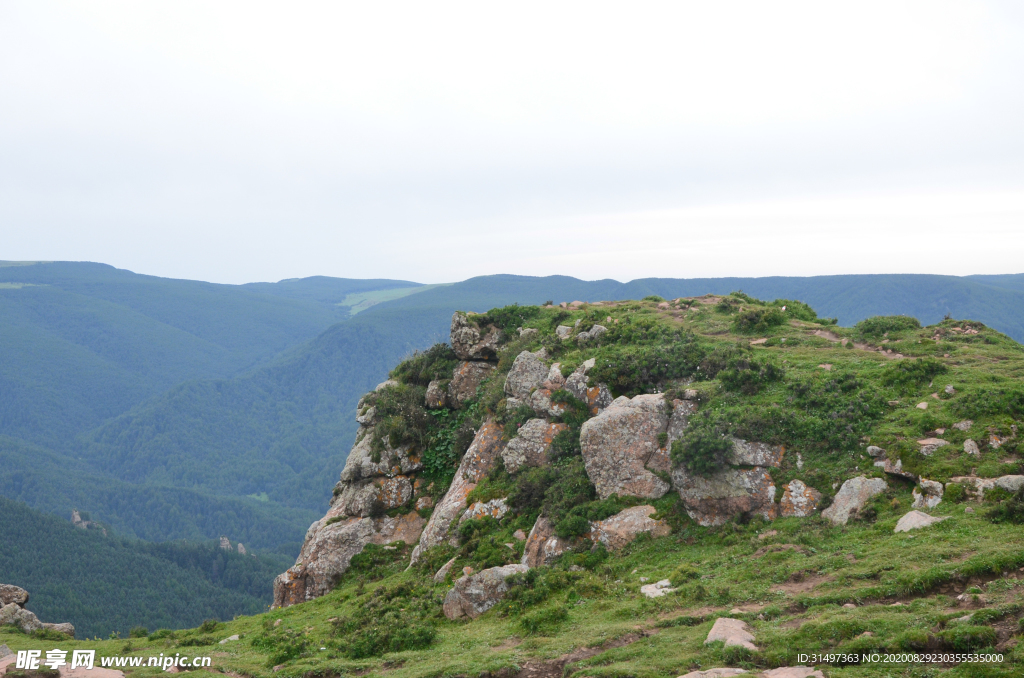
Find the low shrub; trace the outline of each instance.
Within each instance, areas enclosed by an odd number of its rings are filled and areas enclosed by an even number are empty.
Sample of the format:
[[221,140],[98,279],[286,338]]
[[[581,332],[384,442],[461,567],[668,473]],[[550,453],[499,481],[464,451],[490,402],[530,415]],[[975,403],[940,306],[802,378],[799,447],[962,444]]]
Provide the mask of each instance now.
[[149,636],[149,632],[148,629],[142,626],[136,626],[131,628],[128,635],[129,638],[145,638]]
[[432,380],[443,380],[452,378],[454,370],[458,363],[458,359],[451,347],[445,343],[438,343],[425,351],[421,352],[417,351],[409,358],[403,361],[390,372],[390,377],[401,382],[426,387]]
[[922,324],[914,317],[902,315],[895,316],[876,316],[865,319],[856,324],[855,328],[860,335],[869,338],[880,338],[888,333],[892,333],[920,329]]
[[[1002,499],[993,507],[987,511],[985,515],[991,522],[996,523],[1024,524],[1024,486],[1014,494]],[[986,493],[986,500],[989,494],[994,494],[994,490]]]
[[684,563],[676,568],[671,574],[669,578],[673,587],[679,588],[688,582],[699,578],[700,574],[699,570],[691,564]]
[[905,388],[923,385],[941,374],[948,372],[947,366],[936,359],[927,357],[913,360],[898,360],[889,362],[882,370],[881,381],[884,385]]
[[773,328],[786,324],[786,314],[776,307],[752,309],[739,313],[733,322],[733,328],[736,332],[748,334],[753,333],[766,334]]
[[710,475],[724,467],[727,455],[732,451],[733,444],[715,424],[711,416],[703,415],[691,420],[682,437],[672,443],[670,455],[675,466],[681,466],[693,473],[704,476]]
[[406,582],[393,586],[382,586],[376,589],[351,617],[336,618],[333,622],[335,640],[331,643],[342,655],[350,659],[361,659],[378,656],[386,653],[422,649],[429,646],[436,637],[435,623],[440,613],[442,599],[430,589],[415,582]]
[[558,606],[523,615],[517,619],[515,626],[525,635],[550,635],[558,631],[562,624],[568,620],[569,616],[567,608],[563,606]]
[[756,395],[762,387],[770,383],[781,381],[785,374],[784,369],[778,366],[773,362],[766,360],[749,359],[741,357],[731,359],[727,364],[726,368],[720,371],[717,376],[725,389],[732,391],[738,391],[746,395]]

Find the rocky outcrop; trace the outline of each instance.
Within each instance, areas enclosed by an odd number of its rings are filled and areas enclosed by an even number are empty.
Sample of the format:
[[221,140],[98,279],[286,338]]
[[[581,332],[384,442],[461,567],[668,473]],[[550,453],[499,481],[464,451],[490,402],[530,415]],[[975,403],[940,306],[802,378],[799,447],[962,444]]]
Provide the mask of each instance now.
[[[534,391],[529,400],[524,403],[529,405],[539,417],[546,418],[556,417],[562,415],[567,409],[565,405],[561,403],[553,402],[551,398],[553,392],[551,389],[542,387]],[[519,401],[509,397],[509,402],[521,403],[525,401]]]
[[452,348],[459,359],[467,361],[497,360],[497,351],[502,339],[502,332],[492,325],[482,330],[468,320],[468,315],[456,311],[452,318],[450,333],[450,340]]
[[917,509],[930,509],[935,507],[941,502],[944,491],[944,487],[942,483],[921,478],[919,481],[919,488],[915,487],[912,492],[913,499],[912,508]]
[[343,516],[337,509],[332,509],[320,520],[313,523],[308,530],[299,556],[295,565],[275,579],[273,607],[280,608],[307,601],[325,594],[331,590],[341,575],[348,569],[351,559],[370,543],[382,545],[398,541],[412,544],[417,541],[426,521],[415,512],[396,517],[384,517],[375,519]]
[[673,464],[670,455],[671,447],[674,441],[680,438],[688,425],[690,416],[697,411],[697,403],[690,400],[673,399],[672,404],[672,410],[667,429],[667,437],[665,446],[657,449],[647,461],[646,468],[652,471],[666,473],[671,473]]
[[679,494],[689,516],[703,526],[720,525],[738,515],[759,515],[767,519],[775,519],[778,514],[778,506],[775,502],[775,485],[769,473],[763,468],[740,469],[726,468],[705,477],[690,472],[682,467],[674,469],[672,476],[673,484]]
[[754,644],[755,637],[751,634],[746,623],[738,619],[719,617],[715,622],[703,644],[708,644],[718,641],[722,641],[726,647],[733,646],[740,646],[752,651],[759,651]]
[[503,431],[501,426],[491,420],[487,420],[477,432],[472,443],[463,458],[448,491],[435,508],[412,555],[412,564],[416,563],[423,551],[448,540],[450,528],[466,506],[466,498],[476,485],[492,468],[504,448]]
[[446,617],[451,620],[467,617],[474,619],[480,616],[502,599],[509,589],[506,578],[512,575],[527,572],[530,568],[519,563],[505,566],[491,568],[460,578],[446,595],[443,605],[443,610]]
[[557,536],[554,531],[554,526],[545,516],[539,516],[527,538],[521,563],[532,568],[552,565],[554,561],[572,546],[570,542]]
[[27,634],[44,629],[50,629],[74,638],[75,632],[74,626],[69,623],[62,623],[54,624],[41,622],[35,614],[23,607],[29,601],[29,592],[17,586],[6,584],[0,584],[0,626],[14,625]]
[[945,520],[949,517],[934,517],[920,511],[914,510],[901,517],[894,529],[894,533],[907,532],[914,529],[921,529]]
[[533,390],[541,386],[548,378],[550,369],[535,354],[528,351],[523,351],[516,358],[506,378],[504,389],[506,395],[524,401],[528,400]]
[[822,512],[822,516],[835,524],[845,525],[851,516],[863,508],[871,498],[885,491],[888,487],[885,481],[879,478],[873,478],[869,479],[863,476],[845,481],[829,507]]
[[339,515],[355,517],[368,517],[406,504],[412,497],[413,489],[411,480],[405,476],[397,476],[392,478],[381,477],[344,484],[341,494],[337,495],[332,502],[332,507],[337,509]]
[[916,475],[903,469],[901,459],[892,460],[885,458],[878,461],[874,462],[874,466],[882,469],[885,474],[902,478],[909,480],[917,480]]
[[476,396],[477,389],[483,381],[493,373],[496,368],[496,363],[477,361],[462,361],[455,369],[447,390],[448,401],[455,407],[460,407],[468,401]]
[[4,606],[10,604],[15,604],[23,607],[29,601],[29,593],[25,590],[17,586],[6,584],[0,584],[0,606]]
[[650,498],[660,498],[670,489],[670,485],[646,468],[646,464],[659,447],[659,434],[666,432],[669,418],[663,397],[659,395],[640,395],[630,399],[621,397],[582,426],[580,442],[587,475],[595,485],[598,495],[603,499],[613,494]]
[[603,544],[607,549],[612,551],[620,549],[632,542],[639,534],[647,533],[654,537],[667,536],[671,531],[670,525],[662,520],[657,520],[649,517],[656,513],[656,509],[649,505],[642,505],[628,508],[602,521],[591,522],[590,531],[587,536],[596,544]]
[[502,452],[502,457],[506,470],[514,474],[524,467],[544,465],[548,463],[548,454],[554,437],[560,432],[569,428],[564,424],[553,424],[544,419],[538,419],[528,420],[519,430],[514,438],[507,444]]
[[413,473],[422,469],[422,462],[419,456],[411,452],[409,446],[393,448],[385,442],[385,448],[375,463],[372,448],[372,430],[360,431],[356,443],[349,454],[339,482],[335,489],[335,497],[343,493],[347,484],[361,480],[384,476],[391,477]]
[[598,324],[595,324],[589,331],[580,332],[577,336],[577,341],[580,346],[584,346],[589,343],[596,340],[608,331],[608,328]]
[[781,516],[786,517],[808,517],[814,514],[822,497],[821,493],[814,489],[809,487],[800,480],[796,479],[784,486],[784,493],[780,504]]

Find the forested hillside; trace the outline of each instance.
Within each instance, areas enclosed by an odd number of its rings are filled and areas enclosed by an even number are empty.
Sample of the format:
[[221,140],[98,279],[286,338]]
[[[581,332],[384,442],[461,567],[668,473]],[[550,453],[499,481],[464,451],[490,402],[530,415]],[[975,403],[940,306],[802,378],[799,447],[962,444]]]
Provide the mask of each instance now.
[[78,637],[105,637],[115,630],[125,637],[132,627],[143,626],[150,630],[194,626],[209,618],[228,620],[239,614],[254,614],[263,611],[270,602],[270,583],[286,557],[256,556],[221,549],[216,542],[155,544],[104,536],[100,530],[82,530],[61,519],[35,511],[22,504],[0,497],[0,582],[17,585],[31,592],[27,607],[45,621],[74,623]]

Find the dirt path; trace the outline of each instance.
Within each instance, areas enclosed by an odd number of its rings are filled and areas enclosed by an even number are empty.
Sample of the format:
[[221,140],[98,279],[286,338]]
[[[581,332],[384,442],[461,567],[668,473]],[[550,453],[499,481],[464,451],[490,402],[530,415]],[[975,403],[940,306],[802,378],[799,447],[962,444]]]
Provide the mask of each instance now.
[[614,648],[626,646],[641,639],[656,634],[657,630],[644,630],[629,634],[608,642],[598,647],[582,648],[557,658],[540,662],[529,662],[525,664],[515,678],[562,678],[567,665],[587,659]]

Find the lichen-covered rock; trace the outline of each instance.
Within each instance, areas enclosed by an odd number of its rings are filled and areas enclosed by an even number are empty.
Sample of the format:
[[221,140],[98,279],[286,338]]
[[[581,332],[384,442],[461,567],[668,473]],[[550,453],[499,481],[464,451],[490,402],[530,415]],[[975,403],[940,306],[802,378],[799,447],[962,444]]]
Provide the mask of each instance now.
[[519,564],[514,564],[491,568],[460,578],[446,595],[443,606],[443,611],[447,618],[452,620],[467,617],[475,619],[491,608],[502,599],[509,589],[506,578],[514,574],[527,572],[529,567]]
[[870,499],[886,490],[888,486],[884,479],[876,478],[867,479],[864,475],[845,481],[829,507],[822,512],[822,516],[835,524],[845,525],[852,514],[863,508]]
[[553,363],[549,369],[548,375],[542,385],[543,388],[553,391],[563,388],[567,379],[561,375],[561,363]]
[[24,633],[31,633],[42,629],[43,625],[38,619],[35,614],[14,603],[11,603],[0,608],[0,626],[7,625],[14,625],[21,629]]
[[671,448],[674,441],[680,438],[688,425],[689,417],[697,411],[697,403],[687,400],[674,399],[673,408],[668,423],[666,444],[654,452],[645,464],[647,469],[656,472],[670,474],[673,466],[671,458]]
[[[552,390],[543,387],[535,390],[532,394],[527,402],[539,417],[548,418],[559,416],[565,412],[567,408],[564,404],[551,401]],[[515,399],[509,398],[510,402]],[[516,400],[518,402],[525,402],[521,401]]]
[[355,517],[369,517],[377,510],[389,510],[406,504],[412,497],[413,492],[412,481],[407,477],[402,475],[393,477],[380,477],[344,484],[344,490],[332,501],[332,509],[338,510],[340,515]]
[[912,491],[913,501],[912,508],[917,509],[930,509],[936,507],[942,500],[944,491],[944,487],[942,483],[921,478],[919,481],[919,488],[915,487]]
[[776,489],[770,475],[764,468],[743,469],[727,468],[706,477],[691,473],[682,467],[673,470],[672,476],[673,484],[682,499],[688,515],[702,526],[721,525],[739,514],[750,516],[759,515],[767,519],[775,519],[778,514],[778,506],[775,502]]
[[1000,488],[1012,493],[1017,492],[1024,484],[1024,475],[1007,475],[996,478],[982,478],[971,476],[953,477],[950,482],[946,484],[947,489],[951,484],[960,484],[964,486],[972,497],[980,501],[986,491],[996,488]]
[[539,387],[547,380],[550,370],[535,354],[528,351],[522,351],[516,358],[506,378],[504,389],[506,395],[522,400],[528,400],[534,389]]
[[613,400],[610,392],[604,384],[590,385],[588,371],[595,366],[596,360],[591,358],[580,365],[565,381],[564,387],[578,399],[587,404],[593,415],[597,414],[612,404]]
[[570,542],[557,536],[554,531],[554,525],[545,517],[540,515],[527,537],[521,563],[532,568],[552,565],[557,558],[572,547]]
[[70,623],[42,623],[42,627],[44,630],[48,630],[63,634],[72,639],[75,637],[75,627]]
[[660,498],[670,489],[670,485],[646,468],[646,463],[659,447],[658,435],[666,431],[669,419],[663,397],[659,395],[640,395],[630,399],[622,398],[583,424],[580,441],[586,471],[602,500],[612,494],[650,498]]
[[560,325],[556,327],[556,336],[560,339],[564,340],[569,338],[572,334],[573,328],[564,325]]
[[337,580],[348,568],[352,557],[361,552],[366,545],[372,543],[381,545],[401,540],[409,545],[417,541],[426,521],[415,512],[396,517],[385,517],[376,519],[355,517],[347,518],[332,509],[320,520],[313,523],[308,530],[299,556],[295,565],[274,580],[274,608],[285,607],[321,596],[329,592]]
[[502,339],[502,332],[494,326],[486,327],[483,332],[468,320],[467,314],[456,312],[452,318],[450,333],[450,343],[457,357],[462,360],[496,360],[498,347]]
[[739,646],[754,651],[759,651],[753,642],[755,638],[750,632],[746,623],[738,619],[719,617],[715,622],[704,643],[709,644],[716,641],[722,641],[726,647],[733,646]]
[[505,467],[510,473],[516,473],[522,468],[529,466],[539,466],[547,464],[549,451],[554,437],[560,432],[568,429],[568,425],[557,423],[553,424],[544,419],[531,419],[521,427],[514,438],[509,441],[502,452],[502,456]]
[[954,429],[965,432],[969,430],[973,425],[973,420],[964,420],[954,423],[952,426]]
[[350,452],[340,478],[340,482],[336,490],[336,496],[342,493],[348,483],[380,476],[388,476],[407,475],[422,469],[422,461],[419,455],[411,453],[408,444],[393,449],[385,440],[385,448],[377,462],[373,462],[372,443],[372,432],[368,431],[360,435]]
[[371,427],[375,422],[376,408],[371,406],[357,414],[356,421],[361,427]]
[[641,505],[628,508],[604,520],[590,523],[590,531],[587,536],[596,544],[603,544],[607,549],[612,551],[620,549],[630,543],[643,533],[648,533],[655,537],[670,535],[671,529],[667,522],[650,518],[657,510],[651,505]]
[[447,403],[447,399],[446,386],[444,382],[439,380],[431,380],[428,385],[425,396],[425,406],[429,409],[439,409],[445,407]]
[[469,507],[462,515],[459,522],[461,523],[471,519],[478,520],[487,517],[493,518],[497,520],[507,514],[510,509],[506,502],[506,498],[498,498],[485,502],[476,502]]
[[920,511],[914,510],[901,517],[894,529],[894,533],[907,532],[913,529],[920,529],[929,526],[947,519],[949,517],[934,517]]
[[976,442],[972,439],[966,439],[963,445],[963,451],[967,454],[977,457],[980,456],[980,451],[979,447]]
[[17,586],[6,584],[0,584],[0,606],[7,605],[12,603],[23,606],[29,601],[29,593],[25,590]]
[[441,583],[445,581],[458,558],[458,556],[454,556],[448,561],[434,574],[433,579],[435,583]]
[[489,473],[504,448],[503,431],[501,426],[489,419],[483,423],[477,432],[472,443],[464,455],[448,491],[435,508],[412,554],[412,564],[417,563],[421,553],[425,550],[443,543],[449,539],[449,531],[456,519],[466,506],[466,498],[484,476]]
[[785,449],[781,446],[774,446],[760,442],[751,442],[736,438],[731,438],[733,445],[725,460],[730,464],[740,466],[780,467]]
[[496,368],[496,364],[482,361],[463,361],[455,368],[452,379],[449,383],[447,395],[450,403],[455,407],[460,407],[466,402],[476,396],[477,389],[484,380],[491,375]]
[[821,493],[814,489],[809,487],[800,480],[796,479],[784,486],[784,493],[780,503],[781,515],[785,517],[807,517],[813,515],[822,497]]

